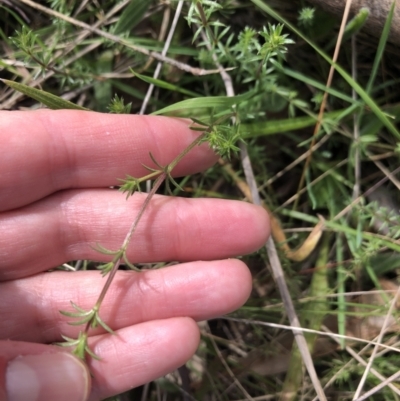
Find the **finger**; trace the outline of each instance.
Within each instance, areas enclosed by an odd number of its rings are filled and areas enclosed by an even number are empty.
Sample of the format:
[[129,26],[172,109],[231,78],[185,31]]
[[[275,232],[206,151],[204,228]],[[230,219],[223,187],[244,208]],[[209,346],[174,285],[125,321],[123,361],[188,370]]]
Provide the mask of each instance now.
[[[71,190],[55,194],[37,203],[15,211],[5,212],[0,215],[0,280],[12,279],[27,276],[56,266],[70,260],[88,259],[97,260],[111,260],[110,256],[101,254],[94,249],[98,243],[109,249],[116,250],[120,248],[132,222],[145,198],[145,194],[136,194],[127,201],[121,192],[110,190]],[[212,260],[250,253],[262,246],[269,233],[267,214],[263,208],[242,202],[211,199],[191,199],[157,196],[152,201],[139,224],[128,249],[128,256],[131,262],[185,261],[192,260]]]
[[[125,178],[127,174],[137,177],[149,174],[142,164],[155,167],[149,156],[149,151],[162,166],[168,164],[200,134],[190,130],[188,121],[163,117],[128,115],[116,115],[70,110],[51,111],[42,110],[33,112],[9,111],[0,111],[0,139],[2,154],[0,161],[0,211],[17,208],[61,189],[70,188],[103,187],[121,184],[117,179]],[[197,172],[213,164],[217,158],[205,143],[195,148],[175,169],[174,174],[179,175]]]
[[[188,316],[199,321],[217,317],[237,309],[248,299],[251,291],[252,280],[248,268],[240,261],[232,259],[221,261],[188,263],[157,270],[150,270],[139,273],[133,272],[119,272],[110,288],[102,305],[100,316],[114,331],[132,325],[151,320],[183,316]],[[46,273],[32,277],[0,284],[0,291],[2,298],[0,305],[0,321],[7,322],[0,334],[0,338],[36,342],[52,342],[61,341],[61,334],[71,337],[77,337],[82,327],[70,325],[75,319],[61,315],[60,310],[76,312],[70,305],[71,300],[85,310],[90,310],[94,305],[105,281],[98,272],[89,271],[73,273],[61,272]],[[98,329],[92,333],[100,333],[105,331]]]
[[24,343],[9,341],[0,341],[0,399],[11,401],[41,401],[46,400],[69,401],[83,401],[87,400],[91,387],[90,372],[84,363],[67,352],[63,352],[59,347],[38,344]]
[[[160,377],[174,370],[183,364],[194,354],[199,342],[199,332],[196,324],[190,318],[174,318],[143,323],[135,326],[119,330],[116,335],[102,335],[90,339],[89,345],[102,360],[90,360],[90,372],[93,378],[89,401],[97,401],[122,392]],[[84,364],[68,354],[61,352],[54,347],[36,344],[9,342],[0,342],[0,390],[4,399],[11,401],[38,401],[55,399],[59,401],[86,401],[90,383],[90,376]]]
[[89,341],[89,344],[97,355],[101,357],[100,361],[93,360],[88,364],[93,376],[92,380],[93,384],[92,391],[89,401],[98,401],[105,398],[125,391],[151,381],[173,371],[184,364],[195,352],[199,342],[199,331],[197,326],[190,318],[171,318],[173,319],[151,321],[119,330],[116,335],[102,335]]

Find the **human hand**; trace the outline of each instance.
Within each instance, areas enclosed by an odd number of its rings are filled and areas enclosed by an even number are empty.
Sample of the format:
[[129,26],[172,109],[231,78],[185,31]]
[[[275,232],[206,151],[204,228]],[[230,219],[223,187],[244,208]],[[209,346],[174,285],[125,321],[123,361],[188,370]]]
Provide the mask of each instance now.
[[[87,259],[104,260],[108,258],[92,249],[98,243],[110,250],[119,248],[145,196],[138,193],[127,200],[125,195],[109,188],[128,174],[137,177],[147,174],[142,164],[149,165],[149,151],[161,165],[167,164],[198,135],[189,129],[186,121],[168,118],[102,114],[89,112],[40,110],[34,112],[0,111],[0,141],[2,149],[0,163],[0,400],[17,401],[40,401],[47,400],[70,401],[97,400],[117,394],[166,374],[185,363],[195,351],[199,341],[199,333],[195,320],[209,319],[235,310],[245,302],[251,290],[251,275],[242,261],[226,258],[251,252],[262,246],[268,235],[268,218],[263,208],[240,202],[212,199],[190,199],[155,196],[140,222],[129,248],[128,257],[133,263],[177,260],[184,263],[163,269],[141,272],[118,271],[103,304],[99,315],[117,334],[112,335],[99,328],[92,331],[89,346],[102,360],[89,359],[87,366],[62,348],[48,344],[62,340],[61,334],[75,338],[81,328],[67,324],[69,320],[58,311],[69,309],[71,300],[86,310],[92,308],[105,281],[97,271],[62,272],[43,272],[71,260]],[[191,151],[174,170],[174,175],[190,174],[209,167],[217,159],[205,143]]]

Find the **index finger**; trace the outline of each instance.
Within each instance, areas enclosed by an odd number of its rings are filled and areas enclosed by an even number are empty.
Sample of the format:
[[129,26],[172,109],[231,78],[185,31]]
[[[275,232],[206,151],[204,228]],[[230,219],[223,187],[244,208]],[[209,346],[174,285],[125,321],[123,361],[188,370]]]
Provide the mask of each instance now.
[[[168,164],[199,135],[190,129],[188,121],[174,118],[149,116],[104,114],[93,112],[70,110],[40,110],[38,111],[0,111],[0,144],[2,151],[0,161],[0,211],[12,209],[25,205],[62,189],[104,187],[121,184],[119,180],[128,174],[139,178],[149,173],[142,164],[155,167],[149,156],[150,151],[160,165]],[[206,143],[192,150],[179,164],[174,171],[174,175],[185,175],[200,171],[212,165],[217,158]]]

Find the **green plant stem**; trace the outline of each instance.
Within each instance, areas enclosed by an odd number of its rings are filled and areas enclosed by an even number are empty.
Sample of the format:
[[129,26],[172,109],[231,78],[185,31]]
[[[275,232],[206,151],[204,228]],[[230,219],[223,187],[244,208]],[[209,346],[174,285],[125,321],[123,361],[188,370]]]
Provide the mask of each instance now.
[[[89,331],[97,317],[97,314],[113,280],[125,254],[132,237],[141,219],[151,200],[163,182],[168,179],[172,171],[176,166],[194,147],[199,145],[205,138],[209,132],[209,129],[200,135],[187,147],[169,164],[164,169],[155,181],[151,190],[148,194],[129,230],[120,249],[119,255],[108,275],[106,283],[105,283],[93,309],[95,312],[90,320],[86,324],[84,333],[86,340]],[[159,173],[160,171],[155,172]]]
[[[102,303],[109,288],[121,263],[124,254],[132,236],[134,233],[140,220],[152,198],[166,177],[166,173],[162,173],[157,179],[154,184],[151,191],[147,196],[139,212],[131,226],[129,231],[125,238],[125,239],[121,248],[121,256],[119,256],[108,275],[107,280],[98,298],[94,307],[94,310],[99,311]],[[96,318],[96,314],[94,314],[92,319],[87,322],[85,329],[85,333],[88,333],[92,324],[94,319]]]

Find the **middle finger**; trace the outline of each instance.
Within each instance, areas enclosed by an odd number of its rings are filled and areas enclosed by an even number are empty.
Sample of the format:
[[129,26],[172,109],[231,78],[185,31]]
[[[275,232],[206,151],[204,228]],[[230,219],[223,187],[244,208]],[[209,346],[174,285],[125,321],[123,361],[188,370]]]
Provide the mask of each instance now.
[[[28,276],[57,266],[71,260],[85,259],[108,261],[111,257],[100,253],[94,249],[97,243],[108,249],[115,250],[119,249],[146,195],[137,193],[127,201],[124,195],[114,190],[100,189],[102,190],[69,190],[60,192],[24,208],[0,214],[0,281]],[[128,258],[133,263],[168,261],[208,260],[219,259],[245,254],[256,250],[265,242],[268,235],[268,217],[266,212],[260,207],[236,201],[209,199],[190,199],[161,196],[155,196],[143,215],[128,249]]]

